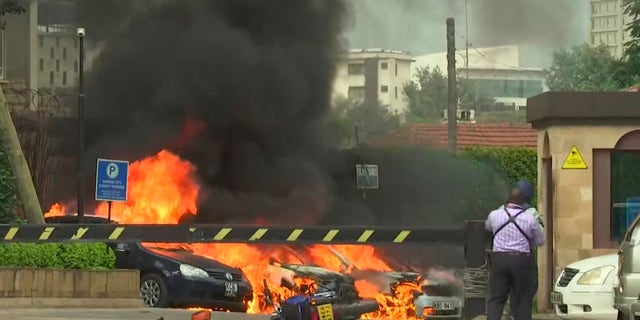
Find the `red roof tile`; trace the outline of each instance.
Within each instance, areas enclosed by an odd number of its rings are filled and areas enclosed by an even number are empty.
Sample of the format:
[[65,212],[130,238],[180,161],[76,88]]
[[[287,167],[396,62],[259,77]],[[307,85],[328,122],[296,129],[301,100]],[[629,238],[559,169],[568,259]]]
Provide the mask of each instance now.
[[[499,147],[520,147],[537,148],[537,135],[535,130],[528,124],[517,125],[511,124],[458,124],[457,129],[457,145],[458,149],[462,149],[474,146]],[[408,124],[388,134],[377,136],[370,139],[369,143],[373,145],[383,146],[402,145],[422,145],[440,148],[448,148],[448,129],[447,124]]]

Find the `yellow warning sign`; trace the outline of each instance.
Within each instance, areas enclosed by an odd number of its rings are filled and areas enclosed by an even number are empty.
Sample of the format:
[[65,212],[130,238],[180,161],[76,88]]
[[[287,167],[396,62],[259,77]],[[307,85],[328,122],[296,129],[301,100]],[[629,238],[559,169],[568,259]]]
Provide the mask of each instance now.
[[562,169],[587,169],[587,166],[582,156],[578,150],[576,146],[572,146],[571,150],[568,155],[563,164]]

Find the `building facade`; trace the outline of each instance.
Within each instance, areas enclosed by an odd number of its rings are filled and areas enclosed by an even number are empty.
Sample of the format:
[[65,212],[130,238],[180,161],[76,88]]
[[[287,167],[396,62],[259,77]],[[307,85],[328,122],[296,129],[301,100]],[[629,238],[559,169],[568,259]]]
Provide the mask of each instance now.
[[333,99],[341,97],[356,101],[369,102],[373,103],[377,102],[387,107],[390,112],[400,114],[407,110],[407,104],[402,93],[403,86],[411,80],[411,64],[414,60],[408,52],[382,49],[363,49],[361,50],[351,50],[341,55],[338,62],[333,87]]
[[613,56],[617,58],[623,57],[624,49],[624,43],[630,40],[630,33],[626,28],[631,19],[629,16],[624,13],[623,4],[623,0],[591,0],[590,17],[590,28],[589,43],[593,46],[605,45]]
[[63,87],[76,86],[79,72],[79,43],[75,27],[55,25],[53,26],[38,26],[38,85],[40,88],[51,87]]
[[[502,46],[470,49],[467,57],[465,50],[458,50],[456,54],[457,74],[458,78],[468,80],[476,94],[487,98],[494,99],[497,104],[502,104],[515,110],[519,110],[526,107],[527,98],[540,94],[546,90],[544,83],[545,79],[544,69],[520,67],[520,48],[516,45]],[[439,68],[446,77],[447,61],[446,52],[440,52],[416,57],[416,62],[412,67],[412,74],[415,76],[420,68],[428,67],[432,69]]]

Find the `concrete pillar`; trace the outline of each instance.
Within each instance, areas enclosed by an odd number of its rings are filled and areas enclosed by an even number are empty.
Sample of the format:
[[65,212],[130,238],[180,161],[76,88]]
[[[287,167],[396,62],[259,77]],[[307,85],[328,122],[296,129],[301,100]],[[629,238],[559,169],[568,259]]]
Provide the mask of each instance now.
[[[38,0],[29,0],[29,4],[27,10],[28,19],[27,28],[28,41],[27,42],[28,53],[27,70],[27,88],[31,91],[33,96],[38,89],[39,58],[38,24]],[[31,110],[35,110],[37,106],[33,103],[35,102],[31,98],[30,105]]]

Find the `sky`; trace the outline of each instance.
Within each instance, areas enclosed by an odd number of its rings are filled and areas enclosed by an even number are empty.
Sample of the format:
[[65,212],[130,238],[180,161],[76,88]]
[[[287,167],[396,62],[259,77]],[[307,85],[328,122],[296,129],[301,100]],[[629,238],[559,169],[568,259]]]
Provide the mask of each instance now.
[[[521,61],[524,67],[546,67],[550,64],[553,51],[586,42],[588,38],[589,2],[585,0],[467,0],[469,47],[479,47],[512,44],[518,44],[523,47]],[[408,51],[415,55],[446,51],[446,17],[453,17],[456,22],[456,48],[465,48],[465,0],[349,0],[351,17],[345,33],[349,48],[385,48]]]

